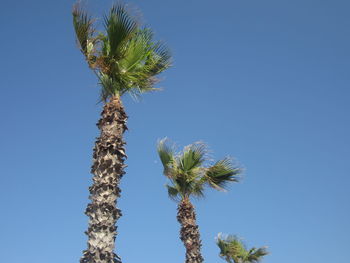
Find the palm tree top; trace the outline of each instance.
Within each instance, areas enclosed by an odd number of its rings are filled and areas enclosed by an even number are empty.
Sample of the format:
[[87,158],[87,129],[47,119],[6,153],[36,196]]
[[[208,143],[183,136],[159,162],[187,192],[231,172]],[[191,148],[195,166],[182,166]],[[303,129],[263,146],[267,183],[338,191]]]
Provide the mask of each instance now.
[[164,168],[163,174],[170,179],[171,185],[166,185],[168,190],[169,197],[175,200],[179,200],[187,198],[191,196],[200,197],[204,197],[204,189],[206,185],[217,190],[225,191],[229,182],[238,182],[242,169],[236,165],[234,163],[231,158],[227,157],[212,164],[208,154],[208,147],[202,142],[197,142],[184,147],[183,151],[177,152],[176,151],[175,145],[170,143],[169,139],[165,138],[159,141],[157,149],[160,158]]
[[76,4],[73,9],[73,23],[79,48],[84,55],[89,66],[96,74],[102,87],[101,94],[101,100],[105,101],[114,96],[121,96],[126,93],[138,96],[142,93],[157,90],[154,86],[158,79],[156,76],[171,66],[171,56],[167,47],[159,41],[153,41],[154,34],[150,28],[142,27],[135,17],[131,16],[124,4],[119,3],[112,6],[109,13],[104,16],[104,31],[97,31],[95,25],[95,20],[80,6]]
[[216,237],[216,242],[220,250],[220,256],[228,262],[231,263],[256,263],[261,261],[264,256],[268,254],[267,247],[255,248],[247,249],[246,245],[243,242],[240,238],[234,235],[222,235],[221,233]]

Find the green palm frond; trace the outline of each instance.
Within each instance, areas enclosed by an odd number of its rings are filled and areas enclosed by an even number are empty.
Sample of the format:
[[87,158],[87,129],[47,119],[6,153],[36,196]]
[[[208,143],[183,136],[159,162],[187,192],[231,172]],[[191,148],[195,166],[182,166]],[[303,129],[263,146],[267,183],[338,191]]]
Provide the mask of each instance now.
[[77,4],[75,5],[74,5],[72,13],[73,17],[73,24],[75,31],[78,44],[80,49],[85,56],[87,56],[90,50],[90,52],[91,52],[93,48],[93,41],[94,43],[93,36],[95,30],[93,26],[93,21],[91,17]]
[[169,185],[166,185],[168,192],[168,194],[169,198],[175,201],[179,201],[179,192],[177,188]]
[[152,42],[153,32],[149,29],[145,28],[138,31],[135,35],[130,41],[126,50],[125,51],[125,56],[121,59],[120,64],[123,69],[128,72],[132,72],[137,71],[141,69],[140,64],[143,66],[145,60],[151,55],[152,49]]
[[164,169],[168,167],[173,165],[173,160],[175,159],[174,146],[170,144],[169,140],[166,137],[158,141],[157,149],[159,156],[163,165]]
[[138,31],[125,49],[125,56],[119,63],[122,72],[121,76],[129,80],[128,91],[135,92],[139,94],[147,92],[159,90],[153,87],[159,81],[155,76],[159,74],[171,66],[171,57],[170,52],[166,50],[165,45],[163,50],[161,50],[158,44],[154,44],[152,39],[153,37],[153,33],[149,28],[145,28]]
[[214,188],[218,190],[225,190],[229,182],[238,182],[239,180],[239,176],[242,171],[239,167],[235,166],[230,158],[225,158],[225,159],[218,161],[212,166],[208,168],[205,174],[204,180],[209,184],[209,186]]
[[264,256],[268,254],[266,247],[258,248],[260,249],[253,248],[248,251],[242,240],[236,236],[232,235],[228,235],[224,236],[220,233],[217,238],[216,242],[220,250],[219,255],[229,263],[235,262],[233,263],[256,263],[260,261]]
[[101,101],[105,101],[111,96],[118,95],[119,93],[120,88],[121,90],[122,85],[119,85],[119,83],[111,78],[109,75],[105,74],[100,72],[98,75],[99,81],[99,83],[102,87],[100,96],[101,100]]
[[223,236],[222,233],[219,233],[216,239],[216,243],[220,250],[219,255],[219,256],[225,260],[229,263],[237,263],[231,258],[230,241],[232,238],[232,236]]
[[196,142],[196,143],[189,145],[185,147],[181,156],[179,159],[179,165],[182,169],[185,172],[191,171],[190,170],[201,166],[207,158],[207,151],[208,153],[207,147],[204,143],[200,142]]
[[204,196],[204,184],[199,181],[196,181],[193,185],[191,191],[192,195],[195,197],[199,198],[203,198]]
[[138,24],[136,20],[128,14],[125,5],[121,4],[117,4],[112,7],[108,15],[104,16],[104,24],[107,34],[110,54],[107,54],[116,59],[120,59],[123,55],[123,45],[134,36],[138,29]]
[[261,247],[263,248],[253,248],[249,251],[247,259],[248,259],[248,262],[252,262],[253,263],[258,262],[264,257],[262,256],[268,255],[268,252],[266,247]]
[[216,238],[216,243],[220,250],[220,255],[224,255],[228,253],[228,249],[227,242],[226,243],[222,237],[222,233],[219,233],[217,237]]
[[171,53],[168,47],[164,44],[160,42],[158,42],[153,46],[151,55],[147,59],[145,64],[150,75],[155,75],[159,74],[170,67],[172,62],[171,57]]

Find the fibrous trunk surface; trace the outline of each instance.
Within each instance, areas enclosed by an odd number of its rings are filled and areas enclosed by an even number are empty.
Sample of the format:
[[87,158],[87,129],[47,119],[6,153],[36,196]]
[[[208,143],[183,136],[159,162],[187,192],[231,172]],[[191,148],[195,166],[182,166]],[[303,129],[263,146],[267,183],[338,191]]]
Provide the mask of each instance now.
[[177,220],[181,224],[180,237],[186,249],[186,258],[185,263],[199,263],[203,262],[203,258],[200,251],[201,247],[201,243],[198,225],[196,223],[196,215],[194,209],[194,207],[188,199],[184,199],[179,203],[178,207]]
[[121,263],[120,258],[114,253],[115,243],[117,232],[116,222],[121,215],[121,211],[117,207],[117,199],[120,195],[121,190],[119,189],[120,180],[124,173],[126,155],[124,147],[125,143],[123,139],[123,134],[127,128],[126,125],[127,117],[119,97],[113,97],[110,101],[106,103],[101,114],[101,118],[97,124],[100,131],[100,136],[96,139],[93,155],[93,164],[90,171],[93,175],[93,184],[89,189],[90,193],[89,198],[91,201],[88,205],[85,212],[89,219],[89,226],[86,232],[88,239],[88,248],[83,252],[83,256],[80,261],[82,263]]

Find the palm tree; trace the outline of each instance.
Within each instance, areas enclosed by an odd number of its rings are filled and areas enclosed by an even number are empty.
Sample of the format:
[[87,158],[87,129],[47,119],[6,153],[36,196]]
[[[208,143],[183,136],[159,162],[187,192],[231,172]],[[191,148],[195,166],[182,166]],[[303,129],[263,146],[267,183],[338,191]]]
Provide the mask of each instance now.
[[220,233],[217,238],[217,244],[220,250],[219,256],[226,260],[229,263],[255,263],[259,262],[264,256],[268,254],[266,247],[258,248],[252,248],[248,250],[244,244],[241,239],[236,236],[231,235],[223,236]]
[[200,251],[201,243],[198,226],[196,223],[196,216],[194,207],[190,201],[190,197],[204,197],[204,189],[208,186],[217,190],[225,190],[229,182],[237,182],[241,169],[233,165],[231,159],[227,158],[220,160],[213,164],[209,165],[208,151],[206,145],[202,143],[196,143],[186,146],[182,152],[176,153],[175,147],[169,144],[167,139],[163,139],[158,144],[158,153],[164,168],[164,175],[169,179],[170,184],[166,185],[169,197],[178,202],[178,208],[177,219],[181,226],[180,237],[186,249],[186,263],[200,263],[204,261]]
[[88,237],[88,248],[84,251],[80,263],[111,263],[121,262],[119,257],[114,253],[115,239],[117,233],[116,221],[121,216],[121,212],[117,207],[117,199],[120,195],[119,183],[123,175],[125,166],[124,162],[127,157],[125,153],[123,135],[127,129],[126,122],[128,118],[123,106],[121,99],[123,95],[128,93],[136,97],[143,93],[155,90],[154,85],[157,81],[156,76],[170,66],[171,57],[168,50],[162,43],[153,41],[152,29],[141,27],[136,19],[128,13],[124,4],[118,4],[113,6],[104,18],[104,32],[98,32],[95,27],[95,21],[79,5],[75,5],[72,13],[75,32],[78,45],[90,68],[97,75],[101,89],[101,100],[104,104],[100,119],[97,124],[101,134],[96,141],[93,153],[93,163],[91,171],[93,175],[93,184],[89,189],[91,202],[88,206],[85,213],[89,218],[89,226],[86,233]]

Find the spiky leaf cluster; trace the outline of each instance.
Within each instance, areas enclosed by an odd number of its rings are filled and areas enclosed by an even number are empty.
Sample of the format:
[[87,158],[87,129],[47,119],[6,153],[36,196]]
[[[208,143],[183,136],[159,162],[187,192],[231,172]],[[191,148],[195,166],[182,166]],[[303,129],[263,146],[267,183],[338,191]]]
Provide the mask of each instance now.
[[170,199],[178,200],[191,197],[192,196],[199,197],[203,197],[205,187],[208,186],[217,190],[226,190],[228,182],[238,182],[241,169],[235,165],[229,157],[218,161],[212,165],[209,165],[208,148],[204,143],[198,142],[184,147],[183,151],[177,153],[174,146],[173,147],[166,138],[159,141],[157,149],[160,158],[164,168],[163,174],[169,178],[171,184],[166,185]]
[[118,4],[113,6],[108,14],[104,16],[104,32],[97,32],[94,21],[80,6],[76,5],[73,10],[73,23],[79,48],[84,55],[89,66],[96,74],[102,87],[101,94],[101,99],[104,101],[113,96],[121,96],[126,93],[138,96],[142,93],[155,90],[154,85],[158,80],[156,76],[166,69],[170,67],[171,57],[169,50],[161,42],[153,40],[153,33],[151,29],[146,27],[141,27],[137,20],[127,12],[126,6],[122,4]]
[[255,263],[260,262],[263,257],[268,254],[266,247],[259,248],[255,248],[247,249],[245,245],[239,237],[233,235],[223,236],[220,233],[217,238],[217,244],[220,250],[220,254],[219,255],[229,263]]

